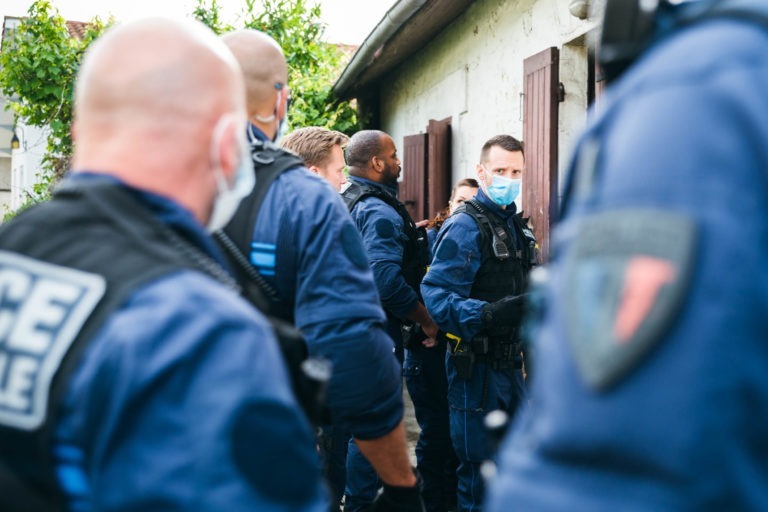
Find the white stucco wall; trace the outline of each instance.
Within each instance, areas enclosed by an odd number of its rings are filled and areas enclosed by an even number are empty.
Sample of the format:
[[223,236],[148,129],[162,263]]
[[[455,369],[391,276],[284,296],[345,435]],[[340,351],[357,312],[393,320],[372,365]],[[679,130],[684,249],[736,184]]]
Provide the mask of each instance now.
[[28,197],[27,192],[32,190],[33,185],[39,181],[38,174],[40,170],[42,158],[45,154],[47,143],[47,130],[36,127],[23,125],[17,129],[17,133],[21,138],[21,148],[12,151],[11,170],[11,188],[9,209],[15,210],[22,206]]
[[12,130],[13,124],[13,117],[11,112],[4,109],[5,103],[5,99],[0,93],[0,220],[4,211],[4,205],[9,204],[10,200],[11,174],[11,150],[10,145],[13,134]]
[[[393,136],[397,144],[402,145],[403,136],[424,132],[429,119],[452,118],[453,152],[453,183],[464,177],[473,177],[482,144],[493,135],[505,132],[522,139],[522,120],[523,60],[553,45],[561,49],[560,80],[566,87],[566,101],[560,104],[560,151],[569,151],[574,137],[584,123],[586,106],[587,52],[585,45],[579,46],[580,37],[595,26],[593,22],[580,20],[569,13],[569,0],[477,0],[465,13],[419,53],[390,73],[383,82],[381,102],[382,128]],[[567,158],[561,154],[560,167],[564,166]],[[570,42],[578,43],[570,45],[563,52],[563,45]]]

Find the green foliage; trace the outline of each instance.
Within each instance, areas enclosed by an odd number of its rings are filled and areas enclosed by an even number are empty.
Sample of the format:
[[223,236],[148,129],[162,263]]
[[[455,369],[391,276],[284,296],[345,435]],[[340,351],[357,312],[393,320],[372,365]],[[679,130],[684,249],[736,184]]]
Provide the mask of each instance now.
[[234,29],[222,20],[220,12],[221,7],[217,0],[212,0],[209,6],[205,0],[197,0],[196,6],[192,13],[193,17],[200,21],[213,30],[215,33],[220,35]]
[[[308,6],[308,0],[263,0],[258,2],[260,10],[256,12],[257,0],[246,0],[241,17],[243,27],[257,29],[270,35],[279,43],[285,54],[289,70],[289,83],[293,99],[288,121],[291,127],[321,126],[351,134],[358,128],[356,110],[350,103],[337,101],[332,92],[332,85],[343,69],[345,58],[340,49],[321,40],[325,29],[320,20],[321,10],[319,5]],[[194,16],[220,34],[232,29],[221,22],[217,0],[207,4],[205,0],[199,0]]]
[[69,35],[64,19],[48,0],[38,0],[31,5],[27,17],[12,34],[0,55],[0,86],[17,118],[30,125],[49,128],[46,151],[38,177],[39,181],[29,195],[28,202],[38,202],[50,196],[50,186],[58,180],[68,168],[72,150],[70,131],[72,116],[72,99],[75,76],[84,50],[106,27],[97,17],[91,21],[82,40],[75,39]]
[[[36,0],[29,9],[28,16],[13,33],[0,54],[0,88],[10,101],[9,106],[15,113],[16,119],[30,125],[49,128],[47,148],[38,177],[38,181],[29,195],[27,203],[35,203],[50,197],[50,187],[57,182],[68,168],[72,152],[72,141],[70,135],[74,81],[84,51],[112,22],[103,23],[98,17],[91,20],[82,41],[70,36],[64,19],[49,0]],[[330,89],[344,66],[344,55],[336,46],[321,41],[325,29],[319,20],[321,11],[318,5],[308,7],[307,0],[265,0],[259,2],[261,9],[256,13],[257,0],[245,0],[245,7],[241,16],[241,27],[255,28],[272,35],[282,47],[288,62],[293,102],[288,121],[291,127],[323,126],[350,134],[358,128],[356,112],[349,102],[338,102]],[[219,0],[198,0],[192,15],[220,34],[236,28],[224,22],[220,14]]]

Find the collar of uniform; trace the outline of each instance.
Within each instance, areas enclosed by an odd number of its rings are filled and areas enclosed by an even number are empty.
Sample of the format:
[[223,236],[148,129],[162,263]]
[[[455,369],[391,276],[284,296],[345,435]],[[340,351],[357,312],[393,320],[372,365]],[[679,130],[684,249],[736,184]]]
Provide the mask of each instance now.
[[213,241],[200,224],[188,210],[165,196],[132,187],[113,176],[85,171],[75,171],[66,179],[90,182],[112,183],[126,188],[162,222],[193,245],[202,250],[222,266],[229,271],[228,267],[220,251]]
[[266,142],[271,141],[260,129],[251,123],[248,123],[247,134],[250,141],[253,138]]
[[513,202],[504,209],[490,199],[484,192],[482,188],[479,188],[475,198],[481,205],[486,206],[490,211],[495,213],[500,217],[506,219],[517,213],[517,205]]
[[398,197],[398,192],[397,188],[388,186],[384,184],[366,179],[361,177],[353,176],[355,177],[351,176],[348,178],[352,181],[357,181],[365,183],[379,188],[396,198]]

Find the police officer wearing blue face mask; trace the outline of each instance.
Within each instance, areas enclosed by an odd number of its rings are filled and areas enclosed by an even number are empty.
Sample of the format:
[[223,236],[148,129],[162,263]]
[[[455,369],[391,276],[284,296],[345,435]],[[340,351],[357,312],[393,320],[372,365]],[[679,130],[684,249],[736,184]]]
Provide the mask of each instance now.
[[491,511],[669,511],[768,510],[768,234],[768,97],[762,92],[768,84],[768,6],[764,0],[678,2],[607,1],[600,53],[604,70],[612,82],[577,147],[566,184],[562,218],[554,231],[552,263],[539,289],[541,308],[534,310],[533,343],[536,368],[531,391],[531,405],[519,417],[503,447],[488,500]]
[[421,286],[425,304],[440,329],[448,333],[448,351],[446,359],[451,436],[454,449],[460,462],[458,470],[458,510],[481,510],[484,494],[484,485],[479,466],[492,455],[483,423],[485,413],[500,408],[512,415],[525,397],[519,331],[528,274],[535,261],[535,239],[513,203],[520,193],[524,162],[523,148],[518,140],[508,135],[499,135],[488,140],[483,146],[477,170],[480,189],[473,199],[464,202],[444,224],[438,236],[433,260]]
[[[392,355],[392,343],[385,330],[385,318],[361,239],[337,191],[325,180],[310,172],[297,157],[271,144],[278,136],[287,114],[287,64],[281,48],[270,36],[254,30],[244,30],[222,36],[224,41],[234,54],[244,72],[249,120],[247,130],[251,146],[257,181],[254,193],[243,201],[234,221],[244,220],[245,230],[229,225],[226,230],[234,237],[244,235],[246,264],[258,272],[256,278],[270,298],[270,313],[295,324],[305,336],[310,355],[323,357],[331,362],[333,369],[327,392],[327,401],[334,430],[351,433],[356,447],[363,453],[385,485],[378,510],[389,510],[383,503],[405,510],[419,510],[422,506],[416,477],[409,463],[403,422],[403,406],[399,365]],[[333,494],[329,510],[338,510],[345,482],[334,479],[331,483]],[[264,438],[253,442],[270,442]]]

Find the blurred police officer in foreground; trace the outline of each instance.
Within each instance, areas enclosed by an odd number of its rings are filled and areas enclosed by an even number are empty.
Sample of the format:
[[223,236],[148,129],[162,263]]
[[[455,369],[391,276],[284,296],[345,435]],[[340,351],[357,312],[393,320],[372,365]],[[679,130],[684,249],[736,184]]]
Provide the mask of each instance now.
[[274,335],[266,321],[238,296],[237,287],[221,266],[221,255],[205,231],[223,226],[254,182],[241,129],[245,116],[242,75],[229,50],[206,28],[198,23],[151,19],[115,27],[92,45],[83,62],[76,85],[73,171],[49,201],[22,213],[0,231],[0,285],[3,290],[0,374],[0,510],[60,510],[324,510],[324,495],[316,465],[311,429],[295,402]]
[[[253,29],[226,34],[223,39],[242,67],[246,83],[248,123],[247,127],[257,179],[256,193],[243,201],[234,221],[244,219],[246,243],[240,245],[272,295],[271,312],[286,320],[293,321],[306,337],[310,355],[319,355],[333,362],[333,372],[327,393],[332,422],[344,431],[351,433],[360,449],[386,485],[380,505],[420,508],[421,504],[416,478],[410,466],[403,423],[403,407],[399,367],[391,353],[391,341],[384,329],[384,317],[360,236],[350,218],[338,193],[323,179],[309,172],[301,161],[290,163],[291,154],[271,144],[279,135],[286,118],[288,101],[287,66],[281,49],[271,37]],[[334,494],[333,508],[338,508],[337,502],[343,483],[332,482]],[[239,227],[231,236],[244,235]],[[285,161],[290,165],[279,168],[274,166]]]
[[613,82],[578,147],[571,166],[562,219],[555,233],[554,254],[534,343],[537,363],[530,408],[523,413],[503,448],[498,476],[488,496],[491,510],[677,511],[768,510],[768,247],[768,151],[768,95],[768,7],[763,0],[684,3],[608,1],[601,50],[605,72],[613,79],[629,64],[629,68]]
[[[417,228],[406,209],[397,199],[397,180],[401,170],[395,143],[388,134],[375,130],[364,130],[353,135],[346,149],[346,159],[349,166],[350,184],[342,194],[356,226],[360,230],[382,303],[387,315],[387,329],[396,346],[390,345],[390,353],[394,347],[401,362],[403,349],[401,328],[407,323],[422,334],[415,342],[434,348],[437,329],[421,301],[418,288],[428,261],[427,235],[423,228]],[[350,446],[345,510],[353,512],[365,507],[377,489],[376,480],[367,472],[354,446]]]
[[528,275],[534,260],[533,236],[518,212],[514,202],[520,192],[524,165],[523,147],[518,140],[508,135],[499,135],[488,140],[482,148],[476,174],[481,188],[473,199],[465,201],[444,224],[437,238],[433,261],[421,287],[427,308],[441,329],[450,334],[446,361],[451,436],[455,452],[460,461],[458,471],[458,510],[481,510],[485,491],[479,465],[491,456],[488,437],[483,424],[484,417],[490,410],[501,409],[512,415],[524,396],[519,330]]

